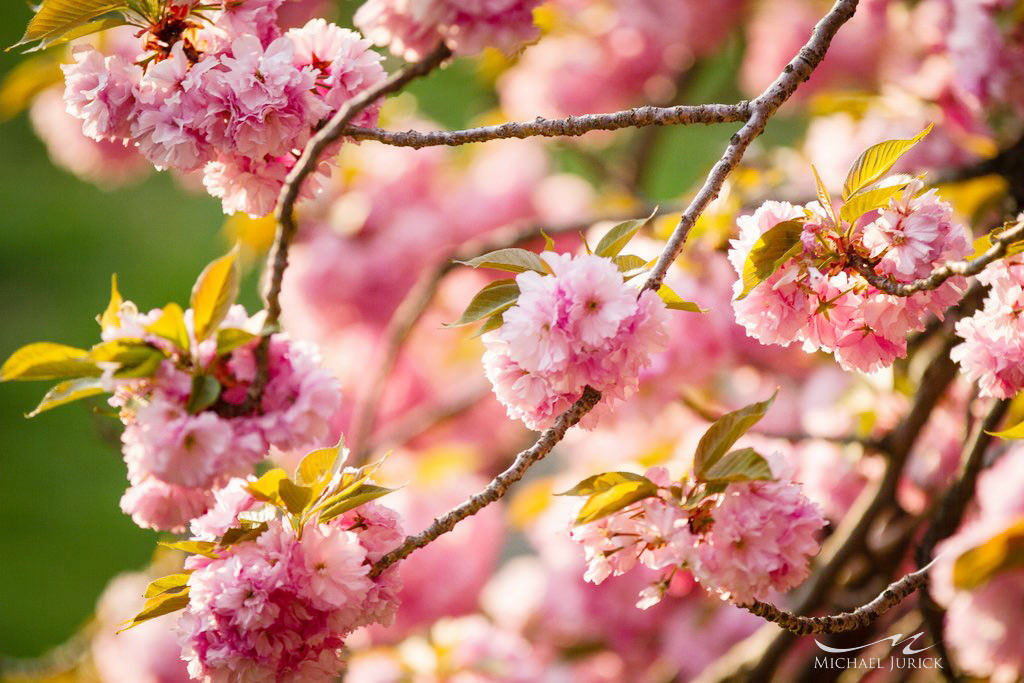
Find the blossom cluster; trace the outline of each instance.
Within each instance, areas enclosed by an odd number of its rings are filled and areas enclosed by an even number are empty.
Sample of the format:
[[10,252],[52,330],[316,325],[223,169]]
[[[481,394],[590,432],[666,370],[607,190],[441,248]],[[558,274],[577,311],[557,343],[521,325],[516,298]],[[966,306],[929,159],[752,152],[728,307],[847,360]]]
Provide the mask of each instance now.
[[1024,306],[1024,257],[1016,255],[990,265],[976,277],[989,288],[983,307],[973,315],[957,321],[956,332],[964,341],[951,351],[951,358],[959,363],[965,376],[978,383],[980,395],[1002,398],[1011,398],[1024,388],[1024,321],[1021,316]]
[[[1017,609],[1024,597],[1024,572],[1017,557],[1015,565],[1012,547],[1019,547],[1020,534],[1024,527],[1024,504],[1020,495],[1024,480],[1024,449],[1015,445],[1002,455],[997,463],[980,475],[977,484],[976,511],[961,527],[957,533],[938,545],[935,550],[936,562],[931,572],[933,597],[946,609],[945,638],[959,665],[968,673],[999,683],[1019,680],[1024,673],[1024,659],[1020,645],[1021,611]],[[986,560],[965,574],[973,586],[962,585],[957,566],[964,554],[994,541]],[[993,572],[993,562],[999,562],[1000,557],[1004,566]],[[982,571],[988,571],[983,580],[980,575]],[[1015,528],[1015,535],[1005,536]]]
[[[967,256],[972,250],[965,228],[953,219],[951,206],[937,196],[935,189],[920,193],[924,183],[914,179],[884,206],[867,214],[853,225],[835,225],[830,210],[816,201],[804,206],[768,201],[753,214],[738,218],[739,236],[731,241],[730,260],[740,278],[734,286],[736,319],[749,334],[764,344],[787,345],[798,340],[808,352],[821,349],[833,353],[843,369],[872,372],[891,365],[894,360],[906,355],[906,339],[909,332],[922,330],[929,315],[939,316],[963,294],[963,278],[950,278],[937,289],[902,297],[888,294],[869,284],[850,262],[850,253],[867,260],[876,275],[905,283],[928,275],[934,267]],[[800,246],[771,275],[743,296],[746,264],[761,237],[782,222],[801,220]]]
[[[195,344],[192,358],[185,358],[166,340],[146,329],[164,314],[160,308],[141,315],[130,301],[122,303],[117,324],[104,328],[103,340],[138,339],[171,352],[151,377],[118,379],[111,373],[107,388],[115,393],[110,400],[125,426],[122,438],[130,485],[120,504],[139,526],[175,531],[208,508],[213,490],[234,475],[246,474],[272,447],[287,451],[321,443],[328,436],[329,422],[341,399],[336,380],[319,366],[316,348],[278,333],[270,336],[267,357],[267,379],[257,405],[246,408],[249,390],[257,374],[256,348],[263,315],[247,316],[242,306],[234,305],[219,328],[248,331],[251,340],[226,354],[218,354],[216,337]],[[203,410],[195,411],[196,375],[214,376],[221,388],[217,400]],[[184,315],[186,327],[191,327],[191,308]]]
[[[277,22],[277,11],[284,0],[247,0],[210,12],[194,1],[167,6],[165,16],[146,31],[138,60],[118,54],[106,55],[88,45],[74,50],[74,63],[64,66],[66,111],[82,121],[83,132],[92,140],[122,142],[136,149],[157,168],[187,173],[201,171],[208,192],[221,199],[226,213],[241,211],[257,216],[269,213],[298,154],[314,131],[348,99],[385,78],[379,55],[356,33],[317,18],[284,33]],[[373,125],[379,107],[369,107],[355,118],[355,125]],[[317,169],[321,182],[327,167]]]
[[820,550],[816,535],[826,524],[823,510],[804,496],[799,485],[786,476],[769,481],[734,482],[690,508],[672,491],[679,488],[663,467],[649,468],[645,477],[657,486],[657,493],[601,519],[573,528],[572,538],[584,547],[587,563],[586,580],[596,583],[626,573],[638,565],[660,572],[660,578],[641,592],[636,606],[646,609],[662,600],[677,572],[687,570],[708,590],[737,605],[771,599],[776,593],[795,587],[809,575],[809,560]]
[[368,0],[355,12],[354,23],[376,44],[388,47],[393,53],[410,61],[419,60],[442,42],[457,55],[470,55],[478,53],[488,46],[496,47],[509,54],[523,43],[539,36],[539,32],[534,25],[532,12],[543,0],[427,0],[421,3],[414,0]]
[[192,522],[195,543],[221,541],[213,556],[193,555],[186,561],[188,604],[177,623],[183,658],[194,680],[292,681],[333,681],[342,667],[342,650],[346,636],[357,628],[371,624],[390,624],[396,612],[401,581],[394,568],[375,578],[369,577],[370,566],[403,539],[400,519],[390,508],[369,502],[327,521],[310,521],[297,529],[287,518],[275,517],[258,529],[257,537],[223,547],[226,531],[236,527],[261,503],[249,493],[250,480],[234,479],[219,493],[213,510]]
[[532,270],[520,273],[515,279],[520,292],[515,304],[503,312],[501,327],[482,336],[486,349],[483,359],[485,372],[499,401],[506,406],[510,418],[521,420],[531,429],[540,430],[550,426],[556,416],[570,406],[588,385],[602,393],[605,408],[637,391],[639,372],[650,363],[650,354],[663,349],[667,342],[665,304],[655,291],[639,292],[627,283],[612,260],[592,254],[573,255],[544,252],[540,257],[551,271],[545,275]]

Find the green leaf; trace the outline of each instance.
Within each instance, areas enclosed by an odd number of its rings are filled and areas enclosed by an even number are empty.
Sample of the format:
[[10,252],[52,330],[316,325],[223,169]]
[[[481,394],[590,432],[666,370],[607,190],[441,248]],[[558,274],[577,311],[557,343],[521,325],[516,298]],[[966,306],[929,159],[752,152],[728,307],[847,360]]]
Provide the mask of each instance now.
[[175,550],[178,550],[187,553],[200,555],[208,558],[215,559],[219,558],[215,551],[217,546],[216,543],[209,541],[174,541],[170,542],[160,542],[159,545]]
[[663,283],[658,290],[658,294],[669,309],[685,311],[690,312],[703,313],[707,311],[694,302],[687,301],[678,296],[669,286]]
[[[218,546],[224,548],[244,542],[251,541],[256,539],[269,529],[268,522],[262,522],[257,524],[244,524],[240,527],[233,527],[227,530],[219,540]],[[270,508],[276,510],[276,508]]]
[[598,256],[609,258],[617,256],[639,230],[650,222],[657,212],[657,208],[645,219],[637,219],[623,222],[610,229],[600,240],[593,253]]
[[887,206],[891,198],[903,191],[910,182],[909,181],[901,183],[871,188],[859,193],[843,204],[840,210],[840,217],[851,224],[855,223],[860,217],[869,212]]
[[488,268],[502,270],[517,273],[532,271],[547,275],[549,271],[541,258],[535,253],[525,249],[517,248],[503,248],[466,261],[456,261],[460,263],[475,268]]
[[773,479],[770,466],[764,458],[751,448],[744,448],[727,453],[704,471],[704,480],[708,482],[721,483],[730,483],[760,480],[765,481]]
[[[123,11],[129,9],[128,3],[119,0],[44,0],[29,23],[25,33],[20,41],[11,47],[15,47],[39,41],[42,48],[60,38],[68,32],[112,12]],[[122,19],[118,25],[128,23]]]
[[165,356],[163,351],[139,339],[123,338],[100,343],[94,346],[89,353],[91,359],[98,364],[102,362],[116,363],[120,366],[113,376],[120,378],[150,377],[156,372]]
[[238,261],[238,250],[236,246],[226,255],[210,263],[199,276],[192,290],[191,299],[195,337],[198,342],[206,339],[221,323],[238,296],[240,275]]
[[105,392],[101,384],[101,378],[87,377],[63,381],[49,390],[35,409],[25,416],[31,418],[43,412],[77,400],[100,394]]
[[311,500],[313,495],[313,489],[309,487],[295,484],[288,479],[282,479],[279,483],[278,492],[288,511],[294,515],[298,515],[302,513]]
[[616,255],[613,259],[620,273],[622,273],[624,280],[628,280],[648,270],[651,263],[640,257],[635,255]]
[[503,279],[490,283],[476,294],[462,315],[457,321],[443,325],[447,327],[455,327],[464,326],[502,312],[515,304],[520,292],[517,284],[511,279]]
[[771,277],[784,263],[800,253],[802,249],[801,235],[803,230],[803,224],[798,220],[788,220],[777,224],[761,235],[748,256],[743,268],[743,289],[737,299],[742,300],[758,285]]
[[146,327],[147,331],[171,342],[178,348],[187,352],[190,347],[190,341],[184,319],[184,313],[178,303],[170,303],[163,307],[161,317]]
[[144,595],[145,598],[152,598],[170,592],[179,592],[187,587],[188,581],[190,576],[190,572],[185,572],[166,576],[156,579],[149,584],[146,589]]
[[126,626],[116,632],[120,633],[146,621],[183,609],[189,604],[189,591],[187,587],[180,591],[160,594],[147,600],[142,610],[134,617],[126,622]]
[[192,378],[191,392],[187,404],[187,410],[190,414],[195,415],[216,403],[220,396],[221,390],[221,384],[216,378],[210,375],[200,374]]
[[833,225],[838,225],[838,221],[836,217],[834,207],[827,189],[821,179],[813,163],[811,166],[813,174],[815,178],[817,199],[822,208],[832,220]]
[[906,139],[887,140],[870,147],[861,154],[851,167],[844,184],[842,196],[844,201],[849,201],[850,198],[881,179],[903,155],[913,147],[932,130],[933,125],[929,124],[925,129],[912,138]]
[[644,476],[628,472],[606,472],[588,477],[569,490],[553,495],[560,496],[589,496],[606,491],[619,484],[626,482],[650,481]]
[[486,333],[500,328],[503,323],[503,313],[499,312],[489,316],[476,332],[470,338],[475,338],[481,336]]
[[374,484],[363,483],[351,488],[351,491],[332,497],[326,501],[319,515],[318,521],[323,524],[367,502],[374,500],[394,491],[394,489],[379,486]]
[[707,482],[695,487],[690,493],[682,504],[683,509],[692,509],[699,506],[704,500],[713,495],[723,492],[727,486],[727,482]]
[[330,478],[335,472],[343,445],[339,444],[338,446],[313,450],[305,456],[296,468],[294,475],[295,482],[300,485],[309,486]]
[[573,524],[580,525],[596,521],[621,510],[634,503],[657,494],[657,486],[645,478],[638,481],[624,481],[605,490],[594,494],[585,502]]
[[953,569],[953,583],[956,588],[970,590],[982,585],[999,573],[1024,567],[1024,517],[983,543],[962,553],[955,561]]
[[217,331],[217,355],[223,355],[229,353],[249,343],[259,336],[241,329],[235,328],[224,328]]
[[543,237],[545,241],[544,251],[554,251],[555,245],[554,240],[541,228],[540,233]]
[[87,377],[99,377],[103,372],[89,357],[88,351],[60,344],[45,342],[38,342],[21,347],[8,358],[0,368],[0,381],[18,381],[64,379]]
[[707,481],[709,472],[741,436],[762,418],[775,399],[777,390],[770,398],[762,402],[756,403],[726,414],[714,422],[705,433],[698,444],[694,458],[694,473],[698,481]]
[[123,303],[123,299],[118,289],[116,273],[111,275],[111,294],[109,303],[104,312],[97,317],[97,321],[101,328],[105,329],[109,327],[120,327],[120,321],[119,314],[120,308]]

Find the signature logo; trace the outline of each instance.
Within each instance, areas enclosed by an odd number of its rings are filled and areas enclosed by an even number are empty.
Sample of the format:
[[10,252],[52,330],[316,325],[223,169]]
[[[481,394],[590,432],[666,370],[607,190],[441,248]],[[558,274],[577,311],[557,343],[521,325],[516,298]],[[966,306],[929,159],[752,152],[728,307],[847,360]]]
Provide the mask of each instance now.
[[849,648],[838,648],[827,645],[817,640],[815,642],[819,649],[826,652],[836,654],[843,654],[858,651],[885,642],[891,642],[891,648],[896,648],[899,644],[904,643],[902,654],[907,655],[914,655],[932,648],[936,646],[934,643],[926,647],[916,649],[913,647],[924,634],[924,631],[912,634],[904,638],[903,634],[896,634],[888,636],[873,642]]

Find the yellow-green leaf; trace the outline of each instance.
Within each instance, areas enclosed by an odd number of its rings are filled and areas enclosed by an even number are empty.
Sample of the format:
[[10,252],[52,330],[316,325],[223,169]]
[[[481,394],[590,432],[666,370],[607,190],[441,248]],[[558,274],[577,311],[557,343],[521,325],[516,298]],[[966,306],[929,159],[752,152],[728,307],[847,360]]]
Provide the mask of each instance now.
[[123,338],[100,343],[94,346],[89,353],[90,358],[96,363],[106,362],[118,363],[120,367],[113,375],[119,378],[132,378],[153,376],[165,356],[161,350],[140,339]]
[[209,541],[170,541],[168,542],[160,542],[161,546],[191,554],[196,554],[213,559],[218,559],[219,557],[216,553],[216,543]]
[[622,275],[623,279],[627,281],[647,271],[655,261],[648,261],[636,255],[620,255],[614,257],[614,261],[619,271]]
[[312,488],[295,484],[288,479],[282,479],[279,483],[278,492],[287,510],[294,515],[300,515],[312,499],[313,492]]
[[[247,522],[243,527],[233,527],[227,530],[219,540],[218,545],[222,548],[226,548],[230,546],[244,542],[251,541],[256,539],[269,529],[268,522],[263,522],[255,524]],[[276,510],[277,508],[270,506],[272,510]]]
[[364,483],[353,488],[353,490],[339,499],[332,498],[330,504],[324,506],[319,516],[319,522],[324,523],[364,504],[388,494],[396,490],[372,484]]
[[9,120],[29,107],[33,100],[43,91],[55,85],[63,83],[63,74],[58,60],[51,55],[47,54],[25,59],[12,66],[0,83],[0,121]]
[[191,301],[195,337],[198,342],[206,339],[219,325],[238,296],[240,275],[238,261],[238,251],[237,246],[226,255],[212,262],[201,273],[192,290]]
[[847,201],[859,192],[873,184],[883,177],[902,156],[913,147],[931,131],[933,125],[929,124],[925,129],[913,137],[908,139],[887,140],[870,147],[861,154],[851,167],[843,187],[843,200]]
[[502,312],[514,305],[520,293],[519,288],[515,281],[511,279],[504,279],[490,283],[476,294],[460,318],[456,321],[445,325],[445,327],[455,327],[464,326]]
[[224,328],[217,331],[217,355],[223,355],[229,353],[249,343],[259,336],[242,329],[234,328]]
[[601,238],[593,252],[597,256],[611,258],[617,256],[639,230],[649,223],[656,213],[657,208],[646,218],[626,221],[613,227]]
[[172,302],[163,307],[161,315],[156,321],[146,327],[147,331],[171,342],[178,348],[187,352],[190,346],[188,334],[184,319],[184,313],[178,304]]
[[36,46],[25,51],[29,53],[47,49],[68,43],[78,39],[84,37],[126,24],[125,18],[121,15],[112,15],[82,24],[59,35],[41,40]]
[[1021,518],[1006,529],[981,544],[962,553],[955,561],[953,569],[953,582],[955,587],[965,590],[971,590],[982,585],[1002,571],[1024,568],[1024,518]]
[[105,310],[97,319],[101,328],[105,329],[109,327],[120,327],[119,311],[123,303],[123,299],[118,289],[116,273],[111,275],[111,293],[109,303]]
[[772,472],[768,463],[764,458],[751,448],[743,448],[728,453],[715,462],[704,472],[703,479],[708,482],[719,483],[729,483],[772,479]]
[[1015,440],[1024,439],[1024,421],[1018,424],[1005,430],[997,432],[990,432],[991,435],[1006,440]]
[[625,481],[592,495],[584,504],[573,524],[580,525],[596,521],[621,510],[634,503],[657,494],[657,487],[647,479],[633,481]]
[[698,481],[707,481],[708,473],[742,435],[763,417],[773,402],[777,394],[777,390],[770,398],[762,402],[756,403],[726,414],[714,422],[705,433],[698,444],[694,458],[694,472]]
[[186,408],[189,413],[194,415],[213,405],[219,399],[222,387],[219,381],[214,377],[210,375],[201,374],[193,377],[191,387],[191,391]]
[[803,225],[799,220],[789,220],[777,224],[762,234],[752,249],[744,264],[743,275],[743,288],[737,300],[743,299],[758,285],[768,279],[786,262],[801,252],[803,246],[801,240]]
[[708,311],[702,308],[697,304],[683,299],[667,285],[663,283],[659,288],[657,293],[669,309],[700,313]]
[[183,609],[189,604],[189,592],[187,587],[180,591],[160,594],[147,600],[142,610],[134,617],[126,622],[126,626],[116,633],[120,633],[146,621]]
[[261,500],[277,504],[280,499],[278,492],[279,485],[281,481],[287,479],[287,474],[282,468],[274,468],[263,474],[257,481],[248,483],[247,488],[252,495]]
[[833,225],[838,225],[838,221],[836,217],[834,207],[827,189],[821,179],[813,163],[811,166],[814,177],[815,177],[817,198],[819,203],[832,221]]
[[494,330],[499,329],[503,323],[503,313],[499,312],[492,315],[487,318],[484,323],[470,338],[475,338]]
[[170,592],[179,592],[187,587],[188,581],[190,576],[190,572],[186,572],[165,576],[154,580],[148,585],[144,594],[144,598],[152,598]]
[[560,496],[588,496],[608,490],[617,485],[626,482],[650,481],[643,476],[629,472],[606,472],[588,477],[569,490],[553,495]]
[[312,451],[305,456],[295,470],[294,477],[296,483],[305,486],[310,486],[330,477],[335,472],[335,466],[339,459],[340,451],[343,447],[340,443],[339,446],[319,449]]
[[67,379],[85,377],[99,377],[103,372],[89,357],[88,351],[56,343],[38,342],[21,347],[8,358],[0,368],[0,381],[18,380],[22,381],[37,380]]
[[888,205],[890,199],[901,192],[909,183],[909,181],[890,185],[871,188],[859,193],[843,204],[840,210],[840,217],[845,221],[852,224],[865,214]]
[[475,268],[487,268],[519,273],[529,271],[534,271],[546,275],[549,271],[542,259],[535,253],[525,249],[517,248],[503,248],[466,261],[457,262]]
[[63,381],[49,390],[35,409],[26,415],[26,417],[33,417],[43,412],[71,402],[104,393],[100,378],[94,377],[87,377]]
[[23,37],[14,47],[39,41],[54,41],[69,31],[109,13],[129,9],[129,5],[121,0],[44,0],[30,21]]

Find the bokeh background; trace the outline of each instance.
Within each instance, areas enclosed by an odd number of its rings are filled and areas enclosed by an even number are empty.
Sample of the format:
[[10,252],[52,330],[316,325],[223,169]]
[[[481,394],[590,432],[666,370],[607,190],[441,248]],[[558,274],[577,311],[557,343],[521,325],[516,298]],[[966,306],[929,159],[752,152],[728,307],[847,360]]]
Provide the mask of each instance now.
[[[193,280],[203,266],[227,247],[219,201],[202,194],[188,192],[166,174],[154,174],[137,186],[106,192],[54,167],[23,113],[0,123],[0,356],[5,357],[24,343],[43,339],[87,347],[95,342],[98,331],[93,317],[107,305],[110,273],[117,273],[122,293],[145,308],[186,300]],[[157,535],[136,528],[117,506],[127,481],[117,446],[117,424],[97,411],[104,404],[80,402],[26,421],[22,416],[36,404],[46,387],[28,383],[0,387],[0,656],[33,657],[62,642],[87,620],[103,587],[116,573],[144,565],[152,554]],[[732,130],[729,126],[709,128],[683,127],[659,130],[654,161],[645,180],[647,194],[656,201],[677,200],[694,186],[718,155]],[[461,60],[410,89],[422,113],[451,128],[469,125],[496,105],[483,61]],[[698,69],[685,89],[688,102],[736,100],[735,76],[744,45],[736,35],[728,47]],[[17,0],[0,5],[0,44],[16,43],[31,13],[27,5]],[[766,142],[780,144],[798,137],[804,125],[800,119],[783,117],[774,121]],[[256,269],[250,269],[241,298],[250,308],[258,304]],[[585,163],[568,151],[558,155],[560,165],[586,175]],[[0,53],[0,80],[24,57],[15,52]],[[336,5],[337,18],[344,22],[359,4],[353,1]]]

